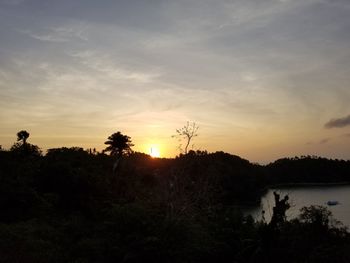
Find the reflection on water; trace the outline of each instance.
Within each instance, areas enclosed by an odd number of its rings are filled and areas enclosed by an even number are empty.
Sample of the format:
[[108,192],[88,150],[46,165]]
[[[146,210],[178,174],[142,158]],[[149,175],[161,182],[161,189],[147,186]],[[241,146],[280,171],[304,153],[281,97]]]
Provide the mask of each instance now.
[[[314,186],[300,187],[286,188],[270,189],[262,198],[260,207],[245,209],[245,214],[250,214],[257,219],[261,219],[262,211],[263,209],[265,212],[265,218],[268,223],[270,221],[272,214],[272,208],[274,204],[274,200],[273,191],[278,191],[282,197],[288,193],[291,207],[287,212],[288,219],[298,216],[300,208],[304,206],[317,205],[326,205],[333,214],[334,218],[341,221],[345,225],[350,227],[350,186]],[[329,200],[335,200],[339,202],[339,204],[334,206],[327,206]]]

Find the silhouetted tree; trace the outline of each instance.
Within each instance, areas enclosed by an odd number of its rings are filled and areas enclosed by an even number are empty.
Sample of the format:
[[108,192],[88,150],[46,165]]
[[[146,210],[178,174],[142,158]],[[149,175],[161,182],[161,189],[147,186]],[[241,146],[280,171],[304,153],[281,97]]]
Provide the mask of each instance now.
[[129,136],[125,135],[118,131],[119,132],[115,133],[108,137],[108,139],[105,143],[106,145],[110,145],[103,151],[106,152],[110,152],[110,155],[120,157],[124,154],[130,153],[132,152],[131,147],[135,145],[131,143],[131,139]]
[[17,133],[17,143],[14,143],[10,150],[12,152],[18,154],[22,156],[41,156],[42,153],[39,147],[35,145],[26,142],[29,137],[29,133],[27,131],[23,130],[22,130]]
[[300,208],[300,212],[299,219],[302,223],[308,224],[312,224],[316,226],[318,226],[322,228],[329,228],[331,223],[337,223],[339,223],[335,220],[333,220],[335,222],[332,222],[332,214],[327,208],[323,206],[311,205],[312,206]]
[[22,130],[18,132],[17,135],[17,141],[22,141],[23,146],[25,143],[26,145],[26,140],[28,139],[30,134],[26,131],[24,130]]
[[184,152],[184,154],[187,154],[188,152],[188,148],[190,144],[192,139],[197,136],[198,136],[198,133],[197,132],[199,128],[199,126],[197,126],[195,122],[187,122],[185,126],[179,129],[176,129],[176,133],[178,134],[172,136],[173,138],[177,138],[180,140],[178,141],[184,140],[185,142],[185,146],[183,150],[182,149],[182,144],[179,145],[180,150]]
[[284,195],[286,196],[282,199],[280,199],[280,195],[275,191],[273,192],[275,201],[275,205],[273,208],[273,213],[272,218],[270,224],[273,227],[275,227],[282,223],[284,223],[286,220],[286,211],[290,208],[290,204],[288,202],[289,198],[288,195]]
[[131,147],[135,145],[131,143],[131,139],[129,136],[125,135],[118,131],[119,132],[115,133],[108,137],[108,139],[105,143],[106,145],[110,145],[103,151],[106,152],[110,152],[110,155],[116,157],[116,160],[113,167],[113,171],[116,172],[119,164],[120,160],[124,154],[128,154],[132,152],[132,151]]

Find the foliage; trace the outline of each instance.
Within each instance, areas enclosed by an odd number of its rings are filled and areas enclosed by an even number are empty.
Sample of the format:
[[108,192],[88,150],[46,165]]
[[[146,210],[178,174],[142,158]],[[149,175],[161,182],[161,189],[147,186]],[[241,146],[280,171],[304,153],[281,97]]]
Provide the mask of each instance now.
[[38,146],[27,143],[23,144],[19,143],[15,143],[11,148],[10,150],[15,154],[22,157],[28,157],[26,158],[34,157],[38,157],[42,155],[42,151],[41,150]]
[[129,136],[125,135],[118,131],[117,133],[113,133],[112,135],[108,137],[108,140],[104,144],[108,145],[104,151],[105,152],[110,152],[111,155],[120,157],[125,154],[128,154],[132,152],[131,147],[134,146],[131,142],[131,138]]
[[271,176],[272,183],[323,183],[346,182],[350,181],[349,175],[350,169],[350,161],[338,160],[339,159],[334,160],[313,156],[300,156],[302,157],[286,158],[280,159],[266,166],[267,173]]
[[10,150],[15,154],[22,157],[23,158],[38,157],[42,155],[42,153],[39,147],[35,145],[27,143],[27,139],[29,138],[29,134],[27,131],[23,130],[17,133],[17,140],[18,142],[13,145]]
[[28,139],[30,134],[27,131],[23,130],[21,132],[20,130],[17,134],[17,141],[22,141],[22,144],[26,144],[26,140]]
[[[78,147],[49,149],[45,155],[39,154],[39,147],[27,143],[17,143],[8,151],[0,150],[0,262],[7,262],[191,262],[350,262],[350,233],[332,217],[327,208],[314,206],[303,208],[298,218],[288,221],[282,215],[288,207],[284,206],[277,218],[279,223],[255,222],[251,216],[244,216],[239,210],[238,205],[258,202],[265,186],[278,182],[293,182],[297,177],[286,177],[279,173],[289,169],[303,172],[308,163],[314,170],[322,163],[327,167],[341,167],[333,169],[342,176],[335,175],[331,180],[343,180],[349,168],[349,163],[335,160],[313,159],[282,160],[264,167],[252,163],[239,157],[222,152],[210,153],[203,151],[191,151],[174,159],[155,159],[145,154],[127,151],[120,166],[118,179],[111,176],[110,168],[116,156],[90,152]],[[126,136],[127,142],[131,148],[131,138]],[[120,154],[122,148],[118,148],[114,154]],[[322,174],[319,180],[324,180],[326,175]],[[318,178],[312,174],[313,181]],[[278,198],[278,202],[286,200]]]

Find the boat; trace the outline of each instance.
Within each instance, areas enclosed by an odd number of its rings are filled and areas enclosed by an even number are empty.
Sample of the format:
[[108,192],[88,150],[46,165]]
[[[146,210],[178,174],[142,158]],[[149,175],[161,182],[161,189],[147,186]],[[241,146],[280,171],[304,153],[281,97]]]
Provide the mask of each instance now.
[[328,202],[327,200],[327,205],[330,206],[338,205],[340,203],[337,201],[333,200],[329,200]]

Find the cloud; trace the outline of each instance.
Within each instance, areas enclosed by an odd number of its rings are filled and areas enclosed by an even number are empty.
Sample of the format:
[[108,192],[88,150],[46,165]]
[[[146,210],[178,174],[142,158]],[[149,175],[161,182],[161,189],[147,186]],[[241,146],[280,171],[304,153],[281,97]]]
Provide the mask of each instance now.
[[41,33],[35,33],[30,30],[18,30],[18,32],[28,35],[34,39],[46,42],[66,42],[71,41],[75,39],[83,41],[87,41],[88,39],[86,35],[86,26],[80,23],[72,25],[57,27],[44,27],[39,30],[37,29],[34,31],[38,31]]
[[21,4],[26,0],[4,0],[2,3],[2,4],[16,6]]
[[319,144],[325,144],[329,142],[330,140],[330,138],[326,138],[321,140],[320,140]]
[[53,35],[41,35],[31,34],[30,36],[34,38],[35,39],[43,41],[52,42],[67,42],[68,40],[67,38],[55,36]]
[[142,70],[130,69],[124,68],[115,61],[111,60],[108,55],[102,52],[96,52],[89,50],[85,50],[85,51],[68,54],[73,58],[76,58],[79,62],[81,64],[97,73],[103,74],[107,78],[111,80],[121,80],[128,81],[136,83],[150,83],[154,81],[161,76],[162,73],[149,70]]
[[350,115],[347,116],[342,118],[340,118],[332,119],[325,124],[325,128],[329,128],[327,129],[334,128],[342,128],[348,126],[350,126]]
[[304,144],[308,146],[309,146],[317,144],[326,144],[332,139],[330,138],[324,138],[317,142],[309,141]]

